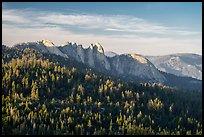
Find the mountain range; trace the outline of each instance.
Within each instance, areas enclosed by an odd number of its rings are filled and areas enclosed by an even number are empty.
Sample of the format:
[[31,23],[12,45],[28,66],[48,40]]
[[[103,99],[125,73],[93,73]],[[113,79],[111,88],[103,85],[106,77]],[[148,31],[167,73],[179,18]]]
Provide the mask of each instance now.
[[164,72],[165,72],[177,75],[178,76],[185,76],[194,78],[202,80],[202,57],[201,55],[186,53],[180,53],[178,54],[174,54],[162,56],[147,56],[147,57],[155,66],[155,67]]
[[48,40],[42,40],[35,42],[30,42],[20,43],[13,46],[19,48],[32,48],[36,50],[41,51],[47,52],[53,54],[59,55],[66,58],[70,58],[75,60],[80,63],[82,63],[104,74],[120,78],[125,80],[137,82],[160,83],[171,86],[175,87],[192,89],[196,89],[202,90],[202,59],[199,55],[189,54],[179,54],[163,56],[158,57],[158,56],[152,57],[154,56],[145,56],[137,54],[123,54],[119,55],[113,52],[104,52],[104,50],[100,43],[90,44],[89,48],[82,48],[84,47],[73,42],[68,42],[63,45],[56,45]]

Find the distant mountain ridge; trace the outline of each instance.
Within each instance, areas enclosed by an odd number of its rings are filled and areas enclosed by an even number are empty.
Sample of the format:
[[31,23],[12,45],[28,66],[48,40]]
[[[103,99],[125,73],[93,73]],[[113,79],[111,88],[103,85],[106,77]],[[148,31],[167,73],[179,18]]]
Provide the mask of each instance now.
[[185,76],[195,78],[201,80],[202,80],[202,56],[200,55],[188,53],[177,53],[179,54],[174,54],[162,56],[147,56],[147,57],[155,66],[155,67],[164,72],[170,73],[179,76]]
[[102,72],[108,71],[114,75],[133,76],[137,77],[137,78],[147,82],[160,82],[162,83],[166,81],[165,77],[159,73],[157,69],[155,68],[153,64],[144,57],[140,55],[132,54],[116,55],[112,57],[108,57],[104,54],[104,50],[100,43],[92,44],[87,48],[83,48],[82,45],[76,45],[78,44],[72,42],[68,42],[64,45],[56,46],[51,42],[47,40],[41,40],[43,41],[35,42],[31,42],[23,43],[15,45],[15,47],[22,48],[30,47],[35,49],[44,51],[58,55],[69,58],[73,58],[80,62],[81,62],[99,70]]
[[108,57],[113,57],[117,55],[116,53],[111,51],[108,51],[103,53]]
[[[146,57],[141,55],[135,54],[123,54],[119,55],[115,54],[114,56],[106,56],[106,54],[103,48],[100,44],[101,43],[89,44],[91,45],[87,48],[83,48],[82,45],[79,45],[73,42],[67,42],[66,44],[58,46],[55,45],[51,42],[47,40],[41,40],[43,41],[34,42],[30,42],[22,43],[14,45],[14,47],[19,48],[32,48],[41,51],[43,51],[54,54],[59,55],[66,58],[70,58],[89,66],[93,68],[102,73],[132,81],[138,82],[161,83],[173,86],[177,84],[172,80],[176,80],[177,79],[175,75],[171,76],[167,73],[164,74],[159,71],[151,61]],[[198,85],[202,84],[202,81],[197,80],[195,79],[191,79],[191,83],[192,87],[201,87],[197,85],[198,83]],[[192,86],[192,83],[196,83],[197,84]],[[184,87],[185,89],[185,86],[181,86]]]

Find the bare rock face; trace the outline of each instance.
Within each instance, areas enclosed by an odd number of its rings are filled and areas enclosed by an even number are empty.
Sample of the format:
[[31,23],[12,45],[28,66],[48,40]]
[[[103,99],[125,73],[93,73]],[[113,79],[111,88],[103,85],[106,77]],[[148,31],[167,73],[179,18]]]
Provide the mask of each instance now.
[[102,46],[98,43],[96,43],[93,48],[94,52],[93,51],[94,57],[96,57],[97,60],[94,62],[97,62],[104,67],[105,67],[106,70],[110,70],[110,64],[107,58],[104,54],[104,50]]
[[143,79],[148,79],[150,83],[151,82],[160,82],[162,83],[166,81],[165,77],[161,74],[159,72],[150,61],[149,61],[144,57],[140,55],[128,54],[125,54],[121,55],[117,55],[113,57],[112,65],[110,66],[114,67],[110,69],[114,70],[120,74],[125,75],[130,75],[142,78]]
[[104,54],[104,50],[100,43],[96,43],[95,46],[96,47],[98,52],[102,54]]
[[84,55],[85,57],[84,52],[84,48],[83,50],[82,45],[78,45],[76,49],[78,50],[76,51],[79,57],[79,60],[83,63],[85,63],[85,59]]
[[155,66],[158,69],[165,72],[179,76],[185,76],[195,78],[201,80],[202,80],[202,57],[201,55],[186,53],[182,53],[178,54],[174,54],[162,56],[151,56],[147,57]]
[[104,51],[105,56],[109,57],[113,57],[117,55],[116,53],[109,51],[105,52]]
[[146,59],[140,55],[134,54],[129,55],[134,59],[140,62],[141,63],[146,64],[147,63],[147,59]]
[[66,54],[71,57],[75,59],[92,67],[97,67],[97,66],[106,70],[110,70],[110,65],[107,58],[104,54],[104,50],[102,46],[98,43],[94,44],[92,44],[86,49],[83,48],[82,45],[78,45],[75,43],[70,42],[65,45],[60,47],[60,50],[65,54]]
[[24,48],[28,47],[31,48],[38,50],[44,51],[54,54],[62,56],[68,58],[68,57],[67,55],[62,53],[58,48],[58,47],[55,46],[54,43],[50,42],[52,41],[46,40],[40,40],[42,41],[32,42],[27,42],[14,45],[15,46],[19,47]]
[[89,66],[96,69],[97,70],[103,72],[108,72],[112,74],[126,76],[137,77],[139,78],[148,80],[148,82],[160,82],[162,83],[166,81],[165,77],[160,73],[148,59],[141,55],[135,54],[125,54],[119,55],[115,54],[115,55],[111,57],[109,55],[109,57],[105,55],[104,50],[100,43],[92,44],[87,48],[83,48],[82,45],[77,45],[76,43],[72,42],[68,42],[65,44],[60,46],[56,46],[51,42],[47,40],[43,40],[41,41],[29,43],[23,43],[17,46],[30,47],[39,50],[41,50],[58,55],[69,58],[72,58]]
[[47,47],[51,47],[55,46],[54,43],[50,42],[52,41],[46,40],[41,40],[43,41],[39,41],[36,43],[43,44]]
[[87,52],[86,51],[87,55],[87,62],[90,66],[95,67],[94,61],[93,50],[93,45],[90,45],[88,49],[86,50]]

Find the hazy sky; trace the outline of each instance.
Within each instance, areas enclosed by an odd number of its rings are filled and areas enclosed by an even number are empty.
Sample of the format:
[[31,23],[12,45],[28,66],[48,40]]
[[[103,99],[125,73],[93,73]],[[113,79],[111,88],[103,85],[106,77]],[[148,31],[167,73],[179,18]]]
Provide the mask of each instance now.
[[119,54],[124,53],[136,53],[144,55],[162,55],[176,53],[196,53],[202,55],[202,2],[180,2],[129,2],[113,2],[109,3],[103,2],[46,2],[4,2],[2,5],[2,43],[10,46],[20,42],[35,41],[47,39],[58,45],[63,44],[68,41],[76,42],[78,44],[82,44],[85,48],[92,43],[100,42],[105,51],[112,51]]

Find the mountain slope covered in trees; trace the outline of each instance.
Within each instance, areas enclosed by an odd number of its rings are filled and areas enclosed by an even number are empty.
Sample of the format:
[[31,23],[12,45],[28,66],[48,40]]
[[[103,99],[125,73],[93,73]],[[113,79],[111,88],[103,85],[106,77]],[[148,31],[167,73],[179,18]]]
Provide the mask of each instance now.
[[92,70],[82,64],[77,63],[71,59],[30,49],[9,48],[2,45],[2,134],[76,134],[120,134],[202,134],[202,93],[200,92],[175,89],[161,84],[156,84],[127,82],[119,80],[103,75]]

